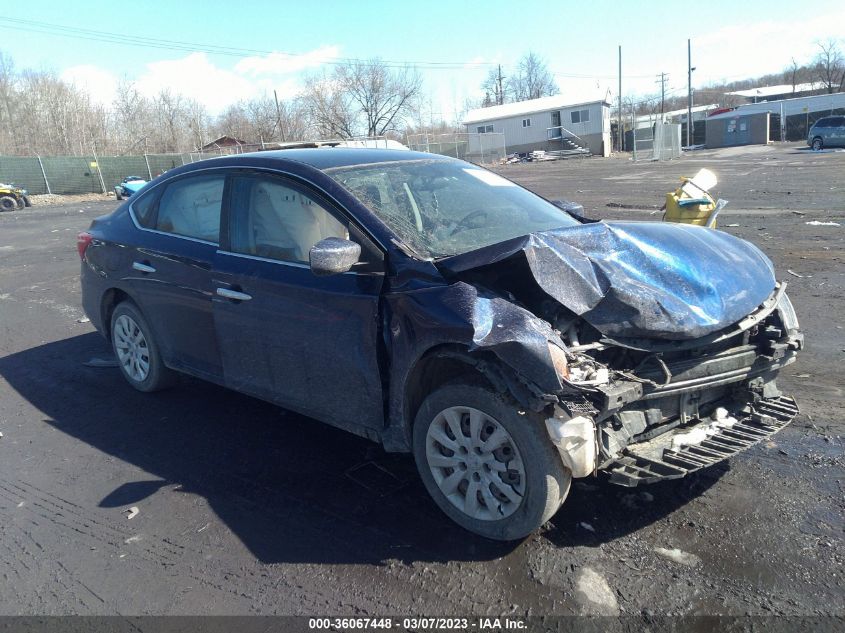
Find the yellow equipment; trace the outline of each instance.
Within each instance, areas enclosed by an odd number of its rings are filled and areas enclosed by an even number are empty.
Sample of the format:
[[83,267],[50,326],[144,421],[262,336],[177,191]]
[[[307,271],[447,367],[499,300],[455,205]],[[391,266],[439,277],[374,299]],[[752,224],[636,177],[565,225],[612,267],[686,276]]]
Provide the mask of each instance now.
[[708,170],[703,169],[693,178],[685,177],[681,178],[682,185],[674,191],[666,194],[665,212],[663,217],[663,221],[690,224],[712,228],[716,228],[716,217],[720,211],[728,202],[721,200],[717,201],[707,192],[716,182],[715,176]]

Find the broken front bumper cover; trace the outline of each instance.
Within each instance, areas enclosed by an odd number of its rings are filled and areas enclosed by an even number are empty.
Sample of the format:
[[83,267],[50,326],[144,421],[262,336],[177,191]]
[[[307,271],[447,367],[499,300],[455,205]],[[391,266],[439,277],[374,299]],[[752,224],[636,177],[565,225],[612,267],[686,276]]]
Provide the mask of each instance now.
[[699,443],[685,445],[674,449],[672,439],[680,433],[686,433],[700,426],[708,426],[709,420],[664,434],[646,442],[629,445],[620,458],[603,468],[609,475],[611,483],[629,487],[683,477],[692,472],[711,466],[732,456],[775,434],[789,424],[800,411],[793,398],[783,396],[763,400],[747,405],[737,417],[739,421],[730,428],[722,428]]

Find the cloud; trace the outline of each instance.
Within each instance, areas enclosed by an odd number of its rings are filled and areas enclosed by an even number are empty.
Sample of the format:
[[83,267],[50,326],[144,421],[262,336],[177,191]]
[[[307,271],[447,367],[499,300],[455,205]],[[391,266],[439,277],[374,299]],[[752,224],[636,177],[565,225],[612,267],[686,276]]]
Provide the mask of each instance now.
[[60,74],[62,80],[73,85],[77,88],[86,92],[95,103],[110,105],[116,96],[116,77],[107,71],[92,65],[78,65],[66,69]]
[[474,57],[463,65],[463,69],[475,69],[479,67],[483,67],[491,63],[483,56],[479,55]]
[[697,67],[695,83],[723,79],[739,79],[781,71],[790,65],[793,58],[799,65],[809,64],[819,50],[817,42],[832,38],[839,41],[842,36],[841,27],[845,20],[845,9],[818,12],[812,18],[754,22],[741,26],[730,26],[719,29],[693,42],[693,65]]
[[256,83],[234,72],[214,66],[205,53],[192,53],[183,58],[149,63],[135,82],[138,91],[151,98],[165,89],[195,100],[206,106],[213,113],[217,113],[231,103],[256,96],[259,89]]
[[318,67],[339,57],[340,47],[332,45],[333,46],[324,46],[300,55],[292,55],[276,52],[268,54],[244,58],[235,65],[235,72],[253,77],[271,75],[281,75],[297,73],[312,68]]
[[[153,97],[165,90],[193,99],[204,105],[211,114],[217,114],[233,103],[271,93],[276,90],[280,99],[288,99],[296,96],[301,90],[301,79],[299,75],[302,71],[322,65],[329,59],[338,57],[340,50],[338,46],[322,46],[304,54],[292,56],[282,53],[272,53],[244,58],[231,69],[222,68],[214,64],[206,53],[196,52],[179,59],[165,60],[149,63],[134,81],[138,91],[148,97]],[[93,92],[96,86],[111,85],[113,99],[115,78],[93,66],[75,67],[73,76],[87,82],[87,89]]]

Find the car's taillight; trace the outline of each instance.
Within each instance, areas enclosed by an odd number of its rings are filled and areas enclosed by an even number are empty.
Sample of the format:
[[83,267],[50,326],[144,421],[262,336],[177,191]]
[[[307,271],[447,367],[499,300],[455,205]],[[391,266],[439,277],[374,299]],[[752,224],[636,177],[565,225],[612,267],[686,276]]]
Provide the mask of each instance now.
[[91,243],[93,239],[92,235],[87,232],[80,232],[77,237],[77,248],[80,258],[84,259],[85,254],[86,250]]

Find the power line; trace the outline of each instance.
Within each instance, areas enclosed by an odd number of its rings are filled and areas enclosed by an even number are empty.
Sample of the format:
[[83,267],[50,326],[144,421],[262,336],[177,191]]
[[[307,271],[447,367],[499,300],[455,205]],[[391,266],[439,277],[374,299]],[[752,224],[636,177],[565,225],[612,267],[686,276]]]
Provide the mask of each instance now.
[[[327,65],[342,65],[350,63],[369,64],[374,60],[351,57],[329,56],[315,56],[311,53],[295,53],[262,49],[245,48],[158,38],[102,31],[47,22],[0,16],[0,29],[37,33],[47,35],[115,44],[184,52],[198,52],[240,58],[256,55],[274,55],[294,59],[306,57]],[[442,62],[419,60],[387,60],[381,59],[376,63],[388,67],[400,68],[411,66],[433,70],[451,70],[473,68],[498,67],[498,62],[473,61],[462,62],[452,61]],[[582,79],[616,79],[616,75],[572,73],[552,73],[554,77]],[[635,79],[650,77],[654,75],[625,75],[624,78]]]
[[[261,49],[242,48],[123,34],[67,26],[51,23],[0,16],[0,28],[85,40],[186,52],[198,52],[242,58],[254,55],[276,55],[295,59],[305,57],[330,65],[339,65],[351,63],[359,63],[368,64],[372,61],[359,58],[328,56],[314,56],[309,53],[294,53]],[[452,62],[385,60],[379,60],[378,64],[389,67],[398,67],[415,66],[428,69],[458,69],[470,67],[491,67],[497,65],[491,62],[472,61],[466,62]]]

